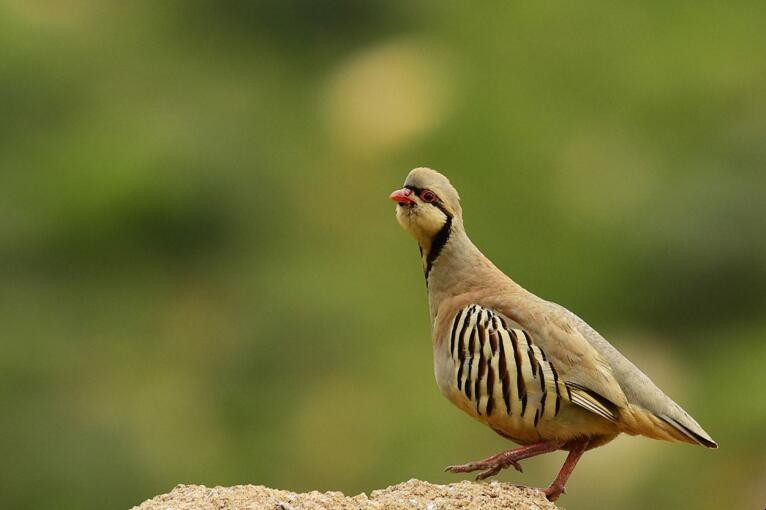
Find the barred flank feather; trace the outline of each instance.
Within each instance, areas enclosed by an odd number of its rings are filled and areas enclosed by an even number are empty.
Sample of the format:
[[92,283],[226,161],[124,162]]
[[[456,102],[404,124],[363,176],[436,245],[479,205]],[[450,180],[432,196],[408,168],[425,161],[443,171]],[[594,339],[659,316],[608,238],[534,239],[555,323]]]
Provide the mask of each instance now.
[[594,391],[574,382],[565,382],[560,379],[557,370],[541,347],[535,344],[531,336],[524,330],[509,327],[504,317],[491,310],[472,303],[458,311],[453,320],[449,340],[450,351],[453,362],[454,386],[473,406],[477,415],[488,416],[496,412],[510,416],[517,414],[528,427],[537,427],[541,421],[555,418],[561,410],[562,402],[570,403],[612,422],[619,420],[616,405]]

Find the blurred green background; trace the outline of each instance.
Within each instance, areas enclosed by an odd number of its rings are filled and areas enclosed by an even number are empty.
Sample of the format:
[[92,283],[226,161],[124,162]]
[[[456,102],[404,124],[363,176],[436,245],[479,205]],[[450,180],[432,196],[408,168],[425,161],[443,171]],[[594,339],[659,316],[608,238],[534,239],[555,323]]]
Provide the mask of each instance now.
[[[445,172],[461,192],[469,233],[486,254],[524,286],[581,314],[692,413],[722,447],[716,451],[625,436],[586,456],[569,483],[568,508],[763,508],[766,498],[766,234],[766,6],[763,2],[517,3],[270,0],[96,2],[92,0],[0,0],[0,496],[3,508],[127,508],[179,484],[262,484],[293,490],[368,491],[415,477],[441,483],[462,478],[441,472],[446,465],[485,457],[512,445],[462,414],[440,395],[433,378],[426,296],[415,243],[398,227],[388,195],[414,166],[427,165]],[[526,473],[506,472],[498,478],[545,487],[565,457],[562,453],[526,462]]]

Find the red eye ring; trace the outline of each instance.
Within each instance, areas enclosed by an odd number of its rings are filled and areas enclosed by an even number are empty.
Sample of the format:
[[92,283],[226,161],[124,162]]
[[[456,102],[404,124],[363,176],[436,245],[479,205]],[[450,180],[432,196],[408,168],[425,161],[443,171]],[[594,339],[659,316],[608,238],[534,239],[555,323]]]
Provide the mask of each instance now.
[[427,203],[431,203],[437,199],[436,194],[429,190],[423,190],[420,195],[421,200],[422,200]]

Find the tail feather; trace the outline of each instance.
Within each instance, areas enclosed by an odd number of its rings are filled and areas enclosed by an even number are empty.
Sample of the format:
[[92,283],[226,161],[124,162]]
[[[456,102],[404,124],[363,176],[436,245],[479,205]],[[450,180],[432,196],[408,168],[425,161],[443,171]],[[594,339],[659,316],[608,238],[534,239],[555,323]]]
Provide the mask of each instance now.
[[681,433],[692,442],[706,447],[715,449],[718,448],[718,444],[711,438],[700,428],[698,429],[703,433],[696,432],[673,418],[665,415],[663,415],[658,417]]
[[717,444],[691,417],[678,407],[673,414],[676,416],[670,416],[671,413],[655,413],[639,406],[631,405],[620,411],[620,421],[624,432],[635,435],[641,435],[656,439],[697,444],[710,448],[718,448]]

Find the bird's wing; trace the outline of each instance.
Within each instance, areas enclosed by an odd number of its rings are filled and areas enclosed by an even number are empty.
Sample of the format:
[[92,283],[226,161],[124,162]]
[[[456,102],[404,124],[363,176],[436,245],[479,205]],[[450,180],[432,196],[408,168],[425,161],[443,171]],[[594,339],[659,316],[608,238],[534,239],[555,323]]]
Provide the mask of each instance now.
[[583,320],[571,312],[560,307],[570,315],[575,327],[598,352],[607,360],[629,403],[629,413],[625,413],[624,420],[629,431],[663,439],[669,439],[664,435],[669,435],[671,440],[681,441],[700,445],[710,448],[718,448],[717,444],[703,428],[689,414],[652,382],[650,378]]
[[557,416],[562,403],[570,403],[614,423],[619,421],[619,407],[624,405],[625,398],[608,369],[584,339],[558,339],[566,348],[560,346],[551,338],[562,333],[550,330],[546,339],[542,332],[534,332],[499,310],[470,303],[455,314],[450,326],[448,338],[450,358],[454,364],[454,388],[465,395],[466,401],[475,404],[477,415],[492,414],[492,407],[505,405],[508,414],[519,415],[531,426],[537,426],[539,419],[550,419]]
[[625,395],[607,359],[602,356],[566,316],[550,312],[541,300],[538,302],[527,303],[521,308],[509,303],[498,303],[495,310],[519,325],[545,353],[551,364],[555,366],[571,397],[572,403],[612,421],[618,421],[620,409],[627,407],[628,403]]
[[573,402],[586,408],[592,402],[587,402],[588,395],[608,407],[608,402],[615,405],[615,412],[622,429],[626,432],[661,439],[699,444],[711,448],[716,448],[717,444],[692,417],[664,393],[642,372],[582,319],[562,306],[536,298],[527,303],[526,312],[520,313],[508,308],[502,310],[524,327],[534,332],[538,342],[560,367],[562,378],[570,385],[577,385],[585,394],[574,397]]

